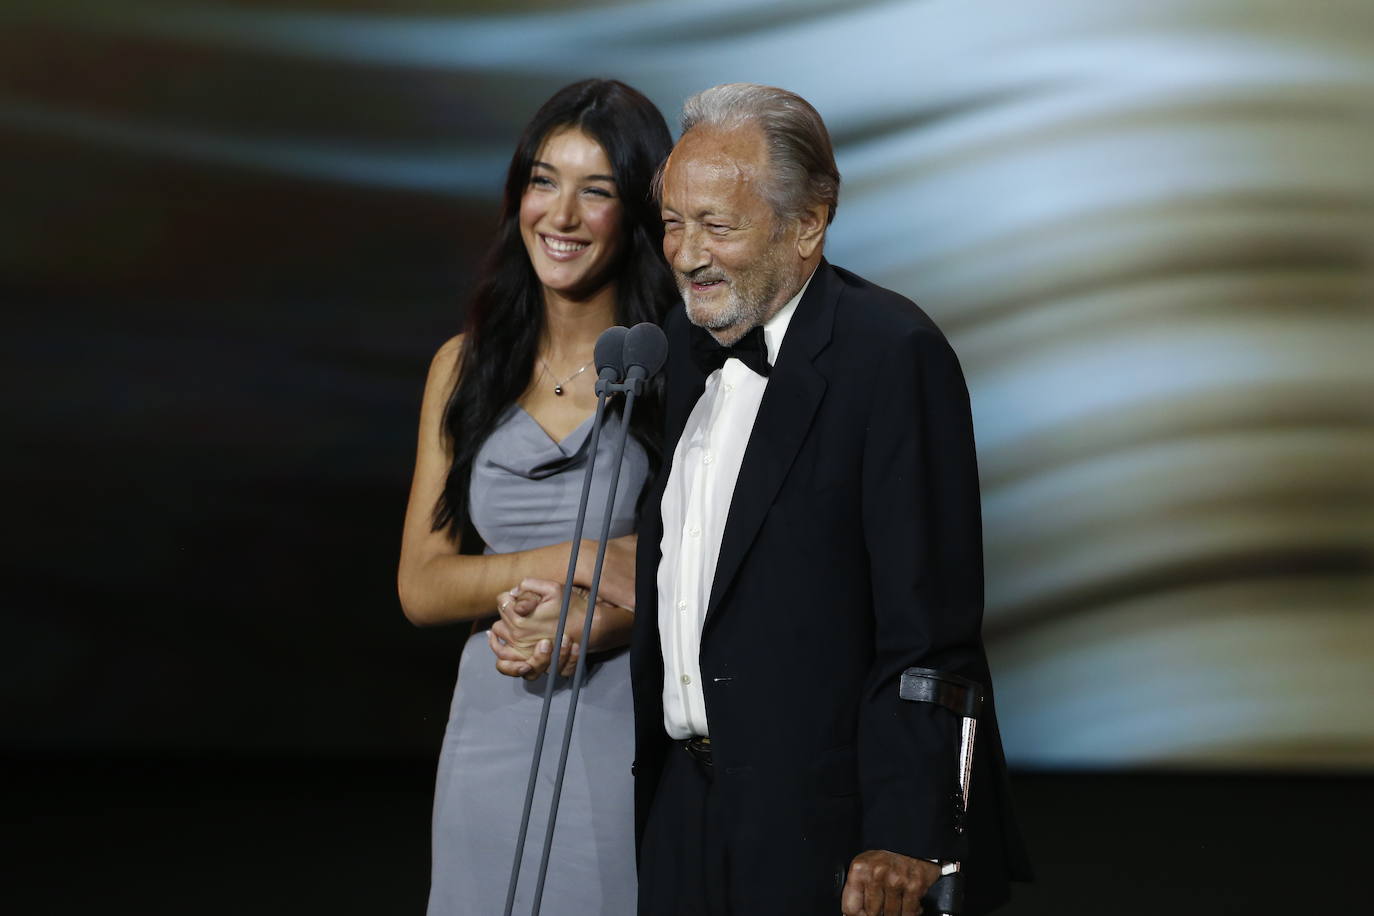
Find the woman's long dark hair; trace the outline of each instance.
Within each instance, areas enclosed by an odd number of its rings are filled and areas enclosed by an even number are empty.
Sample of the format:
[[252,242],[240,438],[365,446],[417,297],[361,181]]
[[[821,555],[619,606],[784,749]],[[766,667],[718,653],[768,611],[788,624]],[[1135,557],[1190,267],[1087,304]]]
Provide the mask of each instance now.
[[[508,170],[497,233],[470,301],[457,381],[444,410],[443,429],[452,450],[452,463],[433,515],[433,530],[446,529],[453,539],[470,532],[469,483],[476,453],[507,409],[528,387],[546,322],[542,286],[529,259],[519,228],[520,207],[538,150],[548,135],[563,127],[577,127],[600,144],[610,162],[622,208],[620,256],[616,273],[615,323],[629,327],[644,321],[659,322],[679,296],[662,255],[661,211],[649,193],[652,176],[671,150],[671,137],[661,113],[644,95],[617,80],[588,79],[563,88],[542,106],[522,133]],[[648,451],[653,465],[661,461],[658,396],[637,401],[631,430]]]

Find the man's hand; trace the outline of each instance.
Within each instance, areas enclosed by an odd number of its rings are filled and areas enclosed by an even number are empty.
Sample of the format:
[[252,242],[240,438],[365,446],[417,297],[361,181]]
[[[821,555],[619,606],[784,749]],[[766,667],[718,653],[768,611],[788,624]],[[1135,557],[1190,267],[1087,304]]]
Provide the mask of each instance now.
[[843,916],[919,916],[922,912],[920,899],[940,876],[940,868],[936,864],[883,850],[869,850],[860,854],[851,863],[841,900]]
[[[497,659],[496,667],[502,674],[532,680],[544,674],[553,662],[552,643],[562,596],[562,586],[545,580],[525,579],[515,588],[496,597],[500,618],[488,633],[489,645]],[[557,663],[557,670],[564,676],[571,676],[580,653],[575,639],[585,612],[585,598],[580,603],[576,599],[570,609],[568,624]]]
[[[499,633],[502,625],[499,621],[488,633],[489,646],[496,657],[496,667],[499,672],[508,676],[533,680],[543,675],[552,663],[552,640],[542,639],[528,652],[506,641]],[[558,662],[558,674],[569,678],[574,672],[580,652],[578,645],[565,636]]]
[[633,620],[633,611],[598,599],[588,648],[581,644],[584,625],[588,612],[587,591],[579,587],[573,587],[563,642],[558,653],[552,651],[564,586],[545,580],[525,579],[516,587],[495,597],[500,618],[489,631],[489,646],[497,659],[496,666],[501,674],[533,680],[552,668],[564,677],[573,676],[581,653],[617,649],[628,642]]

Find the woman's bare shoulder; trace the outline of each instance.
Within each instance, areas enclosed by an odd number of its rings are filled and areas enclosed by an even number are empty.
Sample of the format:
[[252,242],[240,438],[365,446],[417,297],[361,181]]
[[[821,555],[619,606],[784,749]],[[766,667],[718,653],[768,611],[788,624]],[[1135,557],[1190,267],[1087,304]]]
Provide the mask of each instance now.
[[462,353],[464,335],[460,333],[450,338],[439,347],[431,361],[427,385],[432,388],[437,387],[450,390],[456,380],[456,373]]
[[431,369],[439,368],[451,372],[456,366],[463,350],[464,334],[460,333],[446,340],[438,349],[431,363]]

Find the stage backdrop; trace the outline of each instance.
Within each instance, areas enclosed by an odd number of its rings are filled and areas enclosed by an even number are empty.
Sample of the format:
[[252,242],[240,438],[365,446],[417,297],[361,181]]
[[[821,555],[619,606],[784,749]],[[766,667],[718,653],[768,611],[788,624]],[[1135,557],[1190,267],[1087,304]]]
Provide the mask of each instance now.
[[43,1],[6,3],[0,13],[0,276],[6,308],[8,538],[0,661],[5,747],[22,751],[258,750],[431,753],[438,744],[461,633],[413,630],[402,618],[392,583],[422,381],[430,352],[458,327],[465,288],[491,227],[504,164],[522,123],[554,88],[587,75],[617,76],[645,90],[672,119],[685,95],[714,83],[744,79],[786,86],[811,99],[831,126],[845,183],[827,252],[833,261],[916,299],[952,337],[971,385],[983,481],[988,583],[987,629],[1010,757],[1035,766],[1374,767],[1374,210],[1374,7],[1365,0],[1138,0],[607,3],[300,0],[172,4]]

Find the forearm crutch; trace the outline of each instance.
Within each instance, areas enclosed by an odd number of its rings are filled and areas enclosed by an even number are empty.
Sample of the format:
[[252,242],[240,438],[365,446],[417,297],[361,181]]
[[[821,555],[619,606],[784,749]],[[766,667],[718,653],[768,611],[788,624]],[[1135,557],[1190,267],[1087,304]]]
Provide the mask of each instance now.
[[[927,668],[913,667],[905,670],[900,680],[899,697],[904,700],[937,704],[960,718],[961,730],[954,797],[956,832],[962,835],[966,826],[977,723],[983,701],[982,687],[977,682],[955,675]],[[959,861],[942,864],[941,876],[930,888],[922,901],[923,910],[930,916],[958,916],[963,912],[964,878]]]

